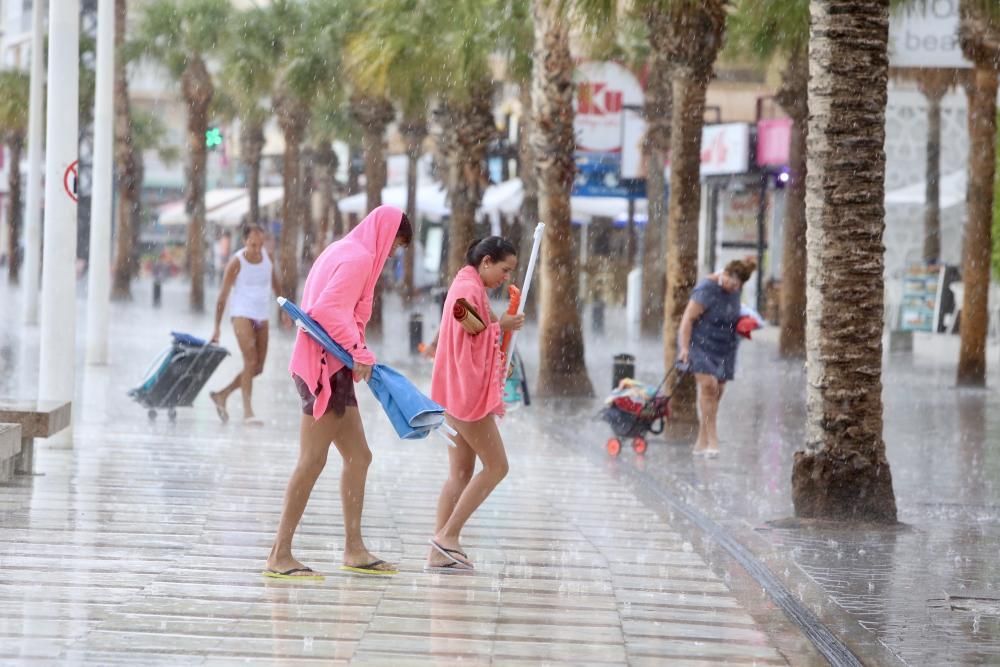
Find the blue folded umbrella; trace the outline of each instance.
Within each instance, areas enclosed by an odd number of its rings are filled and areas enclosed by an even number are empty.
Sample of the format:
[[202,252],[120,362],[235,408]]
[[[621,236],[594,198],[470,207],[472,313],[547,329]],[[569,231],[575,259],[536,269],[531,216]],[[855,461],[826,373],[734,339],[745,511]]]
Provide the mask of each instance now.
[[[373,367],[368,386],[381,405],[400,438],[407,439],[423,439],[432,431],[443,426],[446,430],[450,430],[444,423],[445,409],[422,393],[404,376],[388,366],[377,364]],[[332,339],[326,331],[297,305],[283,297],[278,297],[278,304],[292,319],[298,327],[315,340],[326,350],[347,366],[353,369],[353,359],[347,351]]]

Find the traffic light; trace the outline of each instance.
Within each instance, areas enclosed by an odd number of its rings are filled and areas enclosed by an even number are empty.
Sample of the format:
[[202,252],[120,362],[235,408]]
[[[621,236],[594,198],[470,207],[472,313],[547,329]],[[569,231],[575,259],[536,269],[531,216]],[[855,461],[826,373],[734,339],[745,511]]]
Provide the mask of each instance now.
[[216,127],[211,127],[206,132],[206,147],[211,150],[212,149],[221,146],[223,141],[223,137],[220,128]]

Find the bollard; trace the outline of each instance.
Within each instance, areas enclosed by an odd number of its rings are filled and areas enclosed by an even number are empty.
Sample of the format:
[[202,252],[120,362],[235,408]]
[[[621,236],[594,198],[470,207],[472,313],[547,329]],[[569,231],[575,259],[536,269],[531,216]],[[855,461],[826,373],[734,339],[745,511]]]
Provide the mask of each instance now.
[[614,356],[612,384],[612,390],[617,389],[622,379],[635,377],[635,357],[630,354],[621,353]]
[[161,305],[162,293],[162,288],[161,283],[159,279],[155,279],[153,283],[153,307],[158,309]]
[[423,340],[423,319],[421,314],[417,313],[412,313],[409,322],[409,337],[410,351],[411,355],[415,355],[419,353],[419,349]]
[[592,332],[599,335],[604,335],[605,319],[605,306],[604,302],[598,299],[592,303]]

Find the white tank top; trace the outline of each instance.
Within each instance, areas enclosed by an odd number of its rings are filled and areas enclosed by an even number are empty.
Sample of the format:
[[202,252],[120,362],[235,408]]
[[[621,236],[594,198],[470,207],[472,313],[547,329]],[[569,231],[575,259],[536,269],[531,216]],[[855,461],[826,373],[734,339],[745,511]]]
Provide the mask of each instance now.
[[267,254],[266,250],[262,249],[262,260],[256,264],[248,261],[245,256],[245,249],[241,249],[236,254],[241,266],[233,287],[230,298],[230,317],[241,317],[259,321],[267,321],[269,317],[271,298],[272,263]]

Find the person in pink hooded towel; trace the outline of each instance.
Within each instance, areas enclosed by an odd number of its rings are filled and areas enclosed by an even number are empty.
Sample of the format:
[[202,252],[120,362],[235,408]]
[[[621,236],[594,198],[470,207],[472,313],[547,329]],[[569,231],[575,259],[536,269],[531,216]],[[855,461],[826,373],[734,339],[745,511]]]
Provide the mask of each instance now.
[[[500,319],[491,311],[486,289],[498,287],[509,279],[517,264],[516,250],[511,242],[499,237],[490,237],[473,243],[466,254],[467,265],[459,271],[449,289],[440,326],[431,384],[431,398],[445,407],[447,423],[459,433],[453,439],[456,446],[449,449],[449,477],[442,490],[438,503],[436,526],[426,567],[428,571],[452,572],[473,570],[473,565],[460,546],[460,533],[468,519],[507,474],[508,464],[505,449],[495,418],[504,413],[503,386],[506,375],[500,352],[500,332],[521,329],[525,316],[504,314]],[[477,457],[482,461],[482,470],[473,477]]]
[[366,345],[365,328],[372,313],[375,286],[387,260],[397,248],[410,244],[413,234],[411,224],[400,209],[390,206],[381,206],[373,210],[349,235],[327,247],[314,263],[307,276],[300,307],[352,355],[354,363],[353,372],[302,331],[298,332],[289,368],[303,404],[298,462],[287,486],[281,520],[263,574],[268,577],[318,579],[323,577],[292,557],[292,540],[314,485],[325,466],[330,444],[335,444],[343,459],[341,493],[346,537],[342,569],[356,573],[377,575],[396,574],[396,567],[372,555],[366,547],[361,534],[361,521],[367,473],[372,456],[368,447],[353,385],[357,382],[370,379],[375,357]]

